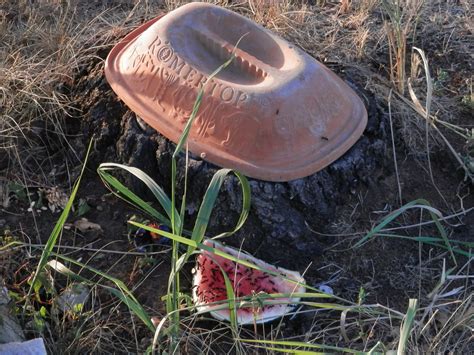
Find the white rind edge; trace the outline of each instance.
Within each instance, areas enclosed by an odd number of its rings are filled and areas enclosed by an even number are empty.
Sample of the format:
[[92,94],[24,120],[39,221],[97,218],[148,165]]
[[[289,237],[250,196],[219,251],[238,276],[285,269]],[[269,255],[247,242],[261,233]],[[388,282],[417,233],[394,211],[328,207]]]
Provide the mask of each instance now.
[[[206,239],[202,244],[220,249],[231,255],[251,262],[265,269],[274,268],[280,273],[301,284],[305,284],[305,280],[299,272],[289,270],[269,264],[247,253],[222,244],[214,240]],[[276,306],[268,310],[263,314],[259,314],[255,320],[253,315],[249,313],[241,314],[237,311],[237,322],[241,325],[257,323],[258,324],[272,321],[285,315],[294,309],[296,303],[300,301],[300,297],[292,297],[289,303]],[[192,297],[195,305],[198,309],[199,314],[209,312],[215,319],[229,321],[228,309],[214,310],[223,306],[222,305],[206,306],[199,299],[197,295],[197,287],[201,278],[201,274],[197,269],[193,279]],[[294,284],[294,293],[304,293],[307,289],[303,286]]]

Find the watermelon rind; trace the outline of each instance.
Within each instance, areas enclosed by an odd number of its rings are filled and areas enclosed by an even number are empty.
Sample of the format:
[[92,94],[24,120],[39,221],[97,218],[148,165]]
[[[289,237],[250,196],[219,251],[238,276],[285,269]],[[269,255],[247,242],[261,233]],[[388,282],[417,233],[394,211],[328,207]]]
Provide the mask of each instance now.
[[[269,270],[297,282],[297,283],[286,280],[282,277],[268,275],[265,280],[271,280],[273,287],[273,291],[268,293],[276,293],[289,294],[291,297],[278,299],[266,299],[265,303],[274,303],[276,304],[267,305],[262,308],[258,307],[237,308],[237,323],[241,325],[259,323],[269,322],[281,317],[290,312],[294,309],[296,303],[300,302],[300,297],[295,297],[290,295],[303,293],[307,290],[304,286],[305,280],[299,272],[289,270],[269,264],[241,250],[226,246],[216,240],[206,239],[202,244],[220,250],[238,258],[252,263],[264,270]],[[208,258],[215,262],[221,258],[210,252],[203,250],[197,258],[194,270],[192,293],[194,303],[199,313],[205,313],[209,312],[213,317],[219,320],[226,321],[230,321],[230,312],[226,303],[214,304],[217,302],[207,302],[198,294],[198,290],[205,286],[205,284],[201,285],[203,278],[202,270],[198,267],[199,261]],[[239,264],[239,271],[247,269],[246,267]],[[234,283],[234,293],[236,288]],[[225,297],[227,300],[227,295],[225,292]]]

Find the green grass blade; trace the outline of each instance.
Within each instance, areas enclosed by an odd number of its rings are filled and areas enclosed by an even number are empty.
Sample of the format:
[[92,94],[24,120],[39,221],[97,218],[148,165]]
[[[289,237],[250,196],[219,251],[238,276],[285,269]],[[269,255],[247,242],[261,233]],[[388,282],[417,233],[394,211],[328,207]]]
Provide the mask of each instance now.
[[[143,321],[145,320],[149,320],[146,313],[141,306],[136,300],[132,299],[126,294],[128,289],[124,290],[120,289],[120,290],[104,285],[93,282],[74,272],[63,264],[56,260],[52,260],[47,263],[48,266],[71,279],[84,283],[90,286],[99,286],[105,289],[109,292],[115,296],[121,301],[134,313]],[[145,324],[153,331],[155,330],[149,327],[151,322],[146,321]],[[117,283],[116,279],[114,283],[118,284]],[[57,256],[61,258],[61,255]],[[91,269],[86,266],[86,268]]]
[[[166,303],[167,307],[166,309],[168,314],[172,314],[170,321],[169,331],[170,345],[170,352],[173,353],[177,347],[178,341],[180,321],[180,316],[179,312],[173,312],[180,308],[179,300],[180,278],[179,270],[177,263],[180,259],[179,254],[179,245],[177,241],[172,240],[171,271],[170,278],[168,284],[168,298]],[[176,160],[173,156],[172,160],[171,207],[172,205],[171,223],[173,234],[177,234],[181,235],[181,224],[177,225],[176,221],[179,217],[175,208],[176,204],[175,195],[176,185],[177,165]]]
[[[199,244],[203,240],[210,218],[211,213],[213,209],[220,189],[227,175],[233,171],[230,169],[221,169],[215,173],[209,185],[199,210],[193,230],[191,239]],[[243,198],[242,210],[237,224],[233,230],[219,235],[218,237],[228,236],[234,233],[242,227],[249,213],[250,207],[250,187],[246,178],[241,174],[237,172],[234,172],[238,178],[242,187],[242,200]],[[188,256],[196,249],[192,246],[188,246],[187,252]]]
[[427,200],[423,199],[417,199],[406,204],[400,208],[394,211],[387,216],[374,228],[365,236],[354,245],[353,248],[359,248],[364,244],[370,239],[377,235],[390,223],[397,218],[402,214],[408,210],[415,208],[420,208],[424,209],[428,211],[438,230],[446,246],[449,251],[454,262],[457,263],[453,250],[447,235],[446,231],[442,226],[439,218],[441,215],[437,210],[433,208]]
[[[178,311],[180,308],[179,287],[177,287],[179,284],[179,273],[181,269],[184,265],[186,261],[186,255],[184,254],[179,257],[178,258],[177,253],[172,255],[172,266],[167,286],[167,290],[166,305],[167,313],[170,317],[170,328],[172,329],[171,333],[175,339],[179,330],[180,315]],[[177,247],[178,243],[175,241],[173,241],[173,251],[177,251]]]
[[[368,308],[361,306],[355,306],[351,307],[338,305],[333,303],[318,303],[302,301],[293,301],[290,299],[297,296],[297,294],[285,293],[287,294],[258,294],[258,304],[263,306],[272,305],[305,305],[323,310],[333,311],[336,310],[340,311],[345,310],[349,310],[357,312],[361,314],[382,315],[385,313],[379,312],[365,312]],[[210,302],[200,306],[192,306],[199,314],[208,313],[209,309],[201,310],[199,309],[210,306],[212,306],[214,311],[228,309],[230,296],[229,299],[226,299],[214,302]],[[251,295],[234,298],[235,309],[249,308],[253,308],[255,297]],[[303,293],[302,298],[307,297]]]
[[[122,281],[99,270],[87,265],[57,253],[51,253],[61,259],[75,265],[88,270],[101,277],[115,284],[118,289],[116,289],[104,285],[100,285],[105,288],[120,299],[121,301],[125,303],[130,310],[153,332],[155,331],[155,327],[151,321],[151,319],[147,313],[132,293]],[[57,271],[62,272],[69,275],[70,277],[73,272],[67,266],[66,269],[62,268],[57,268]],[[80,276],[83,280],[85,279]]]
[[[364,352],[362,352],[348,348],[345,348],[333,346],[319,344],[315,344],[297,341],[273,340],[264,340],[242,339],[237,339],[237,340],[248,343],[257,344],[280,345],[294,348],[298,348],[317,349],[335,351],[353,354],[367,354]],[[290,349],[285,349],[285,351],[290,351]],[[301,351],[295,349],[292,351]]]
[[[179,217],[179,214],[177,213],[176,206],[175,192],[177,183],[176,184],[177,168],[177,164],[175,159],[173,157],[172,162],[172,172],[171,193],[171,210],[170,221],[171,219],[172,232],[175,234],[180,234],[181,227],[177,225],[176,221]],[[175,250],[174,246],[173,248],[173,252]]]
[[267,350],[267,351],[271,351],[283,353],[287,354],[304,355],[329,355],[333,353],[322,352],[319,352],[303,350],[299,350],[283,348],[278,348],[274,347],[266,346],[255,345],[254,347]]
[[32,280],[30,288],[28,292],[28,300],[33,290],[33,286],[36,284],[38,276],[46,265],[48,259],[51,254],[54,247],[68,217],[77,193],[82,177],[84,173],[87,162],[90,152],[92,146],[93,140],[91,140],[88,147],[86,154],[85,160],[80,174],[77,180],[73,186],[72,192],[70,197],[64,209],[55,225],[52,232],[49,237],[41,256]]
[[132,192],[127,188],[117,179],[110,174],[102,170],[99,174],[105,186],[116,196],[147,214],[151,217],[165,224],[172,225],[169,219],[160,213],[149,204]]
[[175,234],[182,235],[183,231],[184,225],[186,206],[187,188],[188,180],[188,176],[189,156],[188,148],[186,145],[186,158],[185,165],[184,182],[183,193],[181,201],[180,215],[181,225],[181,229]]
[[[379,341],[365,354],[370,355],[386,354],[387,352],[387,350],[384,345],[381,341]],[[375,351],[378,349],[380,348],[383,350],[380,352]]]
[[[166,222],[172,220],[173,213],[176,217],[176,222],[179,227],[181,223],[179,215],[173,207],[172,202],[161,187],[148,175],[139,169],[120,164],[112,163],[104,163],[99,166],[97,171],[99,175],[110,190],[119,197],[122,198],[122,194],[128,198],[130,198],[142,209],[156,217],[160,216],[160,221]],[[123,184],[119,183],[117,179],[111,177],[109,171],[117,170],[118,168],[131,174],[143,182],[153,194],[166,213],[169,218],[169,220],[160,214],[145,202],[126,188]]]
[[[385,237],[403,239],[412,241],[419,242],[435,246],[448,250],[445,242],[443,238],[438,237],[424,236],[405,236],[394,234],[380,233],[376,235],[380,237]],[[454,253],[468,257],[472,257],[472,252],[463,249],[453,244],[458,244],[465,247],[469,249],[469,250],[474,249],[474,242],[468,242],[457,240],[452,240],[451,238],[450,242],[453,253]]]
[[95,284],[91,281],[74,272],[69,268],[62,263],[56,260],[50,260],[46,265],[52,269],[64,275],[73,280],[85,283],[89,285],[93,285]]
[[401,327],[400,336],[397,352],[397,355],[404,355],[406,352],[406,347],[412,326],[417,311],[417,307],[418,299],[409,299],[409,306]]
[[324,303],[316,302],[302,301],[298,303],[301,304],[312,307],[317,308],[323,309],[334,310],[344,311],[349,309],[350,310],[360,310],[364,307],[356,306],[351,307],[349,306],[345,306],[334,303]]
[[177,155],[181,152],[183,146],[187,140],[193,123],[196,117],[201,104],[203,95],[206,88],[209,82],[232,62],[235,57],[235,52],[240,42],[245,35],[238,40],[231,54],[229,59],[220,66],[209,76],[204,84],[199,91],[196,99],[189,119],[186,124],[179,141],[177,145],[173,154],[173,159],[176,159]]
[[224,279],[225,283],[226,293],[227,295],[228,307],[230,314],[230,322],[232,331],[234,334],[234,338],[237,337],[238,331],[238,326],[236,306],[234,290],[230,280],[225,271],[222,267],[218,264]]
[[244,224],[249,214],[251,205],[251,192],[249,183],[246,177],[237,171],[233,171],[239,180],[242,191],[242,210],[238,221],[236,225],[233,230],[229,232],[225,232],[212,238],[214,239],[218,239],[230,236],[240,229]]
[[236,299],[234,291],[233,286],[226,272],[220,265],[212,256],[213,255],[208,255],[216,264],[219,268],[224,280],[226,291],[227,299],[222,301],[227,303],[227,308],[229,309],[230,319],[231,328],[235,338],[237,338],[238,332],[238,324],[236,306]]

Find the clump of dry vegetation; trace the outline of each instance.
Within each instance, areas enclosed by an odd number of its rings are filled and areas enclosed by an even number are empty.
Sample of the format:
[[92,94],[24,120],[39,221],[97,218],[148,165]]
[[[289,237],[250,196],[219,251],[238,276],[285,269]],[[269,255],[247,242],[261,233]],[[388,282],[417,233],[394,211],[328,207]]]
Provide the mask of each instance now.
[[[451,240],[450,228],[464,223],[462,218],[472,216],[473,207],[463,204],[470,194],[474,173],[474,149],[472,75],[472,20],[469,0],[450,1],[392,0],[289,1],[240,1],[222,0],[213,2],[249,17],[298,45],[353,84],[373,93],[391,120],[393,154],[401,206],[403,199],[399,175],[412,176],[418,172],[405,172],[396,163],[415,156],[418,170],[425,170],[448,212],[444,214],[436,208],[419,203],[401,207],[396,219],[388,211],[378,212],[368,233],[354,222],[359,212],[346,210],[333,229],[339,231],[337,248],[350,249],[356,265],[364,270],[371,267],[364,257],[365,245],[356,244],[365,236],[384,238],[383,258],[390,258],[390,239],[410,239],[409,247],[420,248],[417,269],[395,270],[390,274],[394,287],[410,286],[418,289],[417,302],[406,299],[406,310],[387,304],[367,303],[368,295],[381,292],[376,271],[347,308],[331,308],[325,312],[317,305],[305,305],[294,314],[309,327],[290,326],[291,320],[258,329],[238,328],[238,341],[229,325],[190,314],[182,317],[179,342],[183,352],[255,351],[254,339],[266,347],[319,351],[344,349],[430,353],[466,353],[472,350],[472,239],[466,238],[455,244]],[[2,212],[8,213],[12,201],[24,199],[32,202],[32,190],[58,191],[57,184],[66,190],[79,175],[84,144],[90,137],[71,136],[66,127],[81,118],[72,91],[83,69],[92,61],[100,62],[111,47],[135,26],[161,12],[173,9],[188,1],[111,0],[103,3],[72,1],[20,0],[0,3],[0,193]],[[57,257],[75,271],[68,274],[53,268],[43,269],[37,289],[29,284],[43,249],[44,230],[53,227],[54,219],[40,219],[34,222],[37,240],[22,227],[6,228],[1,224],[0,273],[6,281],[28,337],[43,336],[51,352],[143,352],[151,345],[153,336],[132,307],[128,293],[146,288],[155,298],[140,299],[140,312],[163,319],[166,313],[158,297],[166,292],[153,275],[160,269],[162,281],[169,270],[163,267],[164,251],[144,256],[113,245],[95,246],[94,241],[84,249],[61,241],[61,223],[53,250],[64,257]],[[88,304],[79,310],[57,313],[53,299],[82,277],[90,292]],[[450,164],[463,172],[452,179],[458,184],[457,196],[444,196],[431,165],[432,158],[451,160]],[[132,274],[119,274],[115,268],[121,264],[129,264]],[[422,243],[433,245],[428,258],[421,256]],[[126,301],[110,291],[113,287],[129,297]],[[317,344],[333,345],[339,348],[318,348]],[[74,231],[74,238],[86,238],[85,234]],[[458,199],[460,208],[452,207]],[[473,229],[467,225],[466,236]]]
[[[81,113],[76,110],[74,99],[70,94],[80,70],[92,60],[102,59],[96,55],[99,51],[111,47],[113,39],[130,29],[126,15],[130,13],[117,5],[109,9],[105,6],[83,4],[79,7],[73,2],[56,2],[42,1],[34,5],[27,1],[13,1],[0,5],[0,40],[2,44],[0,51],[0,93],[1,91],[0,148],[4,154],[0,160],[0,169],[8,171],[17,179],[30,186],[49,186],[57,176],[71,173],[66,171],[57,171],[60,164],[66,157],[70,160],[68,165],[72,168],[82,159],[77,154],[73,141],[78,137],[69,136],[66,130],[66,122],[73,117],[77,120],[81,118]],[[140,23],[136,18],[134,24]]]

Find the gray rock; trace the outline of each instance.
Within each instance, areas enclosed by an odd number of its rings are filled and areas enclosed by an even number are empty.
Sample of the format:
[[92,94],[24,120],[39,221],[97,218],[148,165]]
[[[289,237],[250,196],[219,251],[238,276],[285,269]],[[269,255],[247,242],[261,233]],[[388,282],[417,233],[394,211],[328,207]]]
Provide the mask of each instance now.
[[18,342],[12,342],[5,344],[0,344],[0,355],[47,355],[46,349],[42,338],[36,338],[28,341]]
[[0,277],[0,344],[14,342],[20,342],[24,340],[24,335],[22,329],[19,324],[17,318],[13,312],[11,299],[8,293],[8,289],[4,285],[3,281]]

